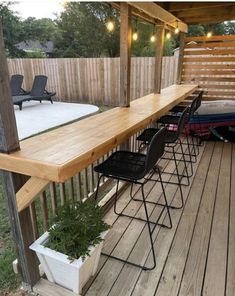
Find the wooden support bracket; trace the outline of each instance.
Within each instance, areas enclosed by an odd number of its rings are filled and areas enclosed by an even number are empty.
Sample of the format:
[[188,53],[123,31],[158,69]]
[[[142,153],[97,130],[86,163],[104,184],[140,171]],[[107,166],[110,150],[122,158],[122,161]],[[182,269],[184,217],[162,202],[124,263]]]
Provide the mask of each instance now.
[[31,177],[20,189],[16,194],[17,206],[18,212],[20,212],[29,206],[36,197],[37,195],[41,193],[44,189],[50,182],[50,181],[35,177]]

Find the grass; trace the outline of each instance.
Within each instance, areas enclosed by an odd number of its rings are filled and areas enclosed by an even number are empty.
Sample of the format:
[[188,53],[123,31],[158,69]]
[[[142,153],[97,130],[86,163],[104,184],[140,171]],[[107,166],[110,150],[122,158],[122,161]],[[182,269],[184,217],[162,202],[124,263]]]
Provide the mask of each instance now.
[[11,290],[16,288],[19,283],[18,276],[14,274],[12,267],[12,263],[16,258],[16,254],[13,240],[11,235],[10,224],[7,210],[5,201],[3,197],[2,187],[0,187],[0,272],[0,294],[2,289],[7,289]]

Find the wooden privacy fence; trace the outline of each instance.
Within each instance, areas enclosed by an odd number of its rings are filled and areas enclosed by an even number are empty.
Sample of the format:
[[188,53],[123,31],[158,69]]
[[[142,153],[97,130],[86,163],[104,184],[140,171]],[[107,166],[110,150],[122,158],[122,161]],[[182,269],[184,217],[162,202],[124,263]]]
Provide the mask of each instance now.
[[187,84],[191,83],[198,84],[201,90],[204,90],[203,100],[215,100],[222,99],[235,100],[235,35],[225,35],[223,36],[212,36],[210,39],[205,36],[197,37],[190,37],[185,39],[184,55],[182,73],[182,82]]
[[[57,91],[56,99],[60,101],[71,102],[83,102],[100,105],[115,106],[119,105],[119,82],[120,58],[64,58],[62,59],[8,59],[8,66],[10,75],[15,74],[20,74],[24,75],[24,89],[30,90],[34,76],[40,74],[48,75],[48,83],[47,88],[51,91]],[[141,97],[152,92],[154,88],[154,76],[155,58],[151,57],[131,58],[131,100]],[[178,62],[178,57],[163,57],[162,80],[162,89],[176,83],[177,68]]]

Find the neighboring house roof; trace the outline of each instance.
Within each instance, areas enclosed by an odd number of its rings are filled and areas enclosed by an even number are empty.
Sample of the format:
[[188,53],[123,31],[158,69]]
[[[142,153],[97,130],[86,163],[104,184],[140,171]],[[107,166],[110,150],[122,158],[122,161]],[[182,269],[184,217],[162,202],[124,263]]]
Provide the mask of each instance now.
[[28,41],[23,41],[15,45],[16,48],[20,50],[27,51],[31,51],[35,49],[39,49],[46,53],[52,53],[53,51],[54,45],[52,41],[48,41],[44,43],[42,43],[37,40],[26,40]]

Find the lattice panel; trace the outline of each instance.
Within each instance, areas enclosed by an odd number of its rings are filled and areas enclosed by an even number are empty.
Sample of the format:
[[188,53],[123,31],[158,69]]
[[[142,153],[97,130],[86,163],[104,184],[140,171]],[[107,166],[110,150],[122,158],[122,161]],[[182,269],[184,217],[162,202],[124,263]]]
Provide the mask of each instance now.
[[187,37],[185,41],[183,63],[181,81],[183,83],[197,83],[202,91],[204,90],[203,100],[235,100],[235,35],[224,35],[222,36],[212,36],[210,39],[205,36],[195,37]]

